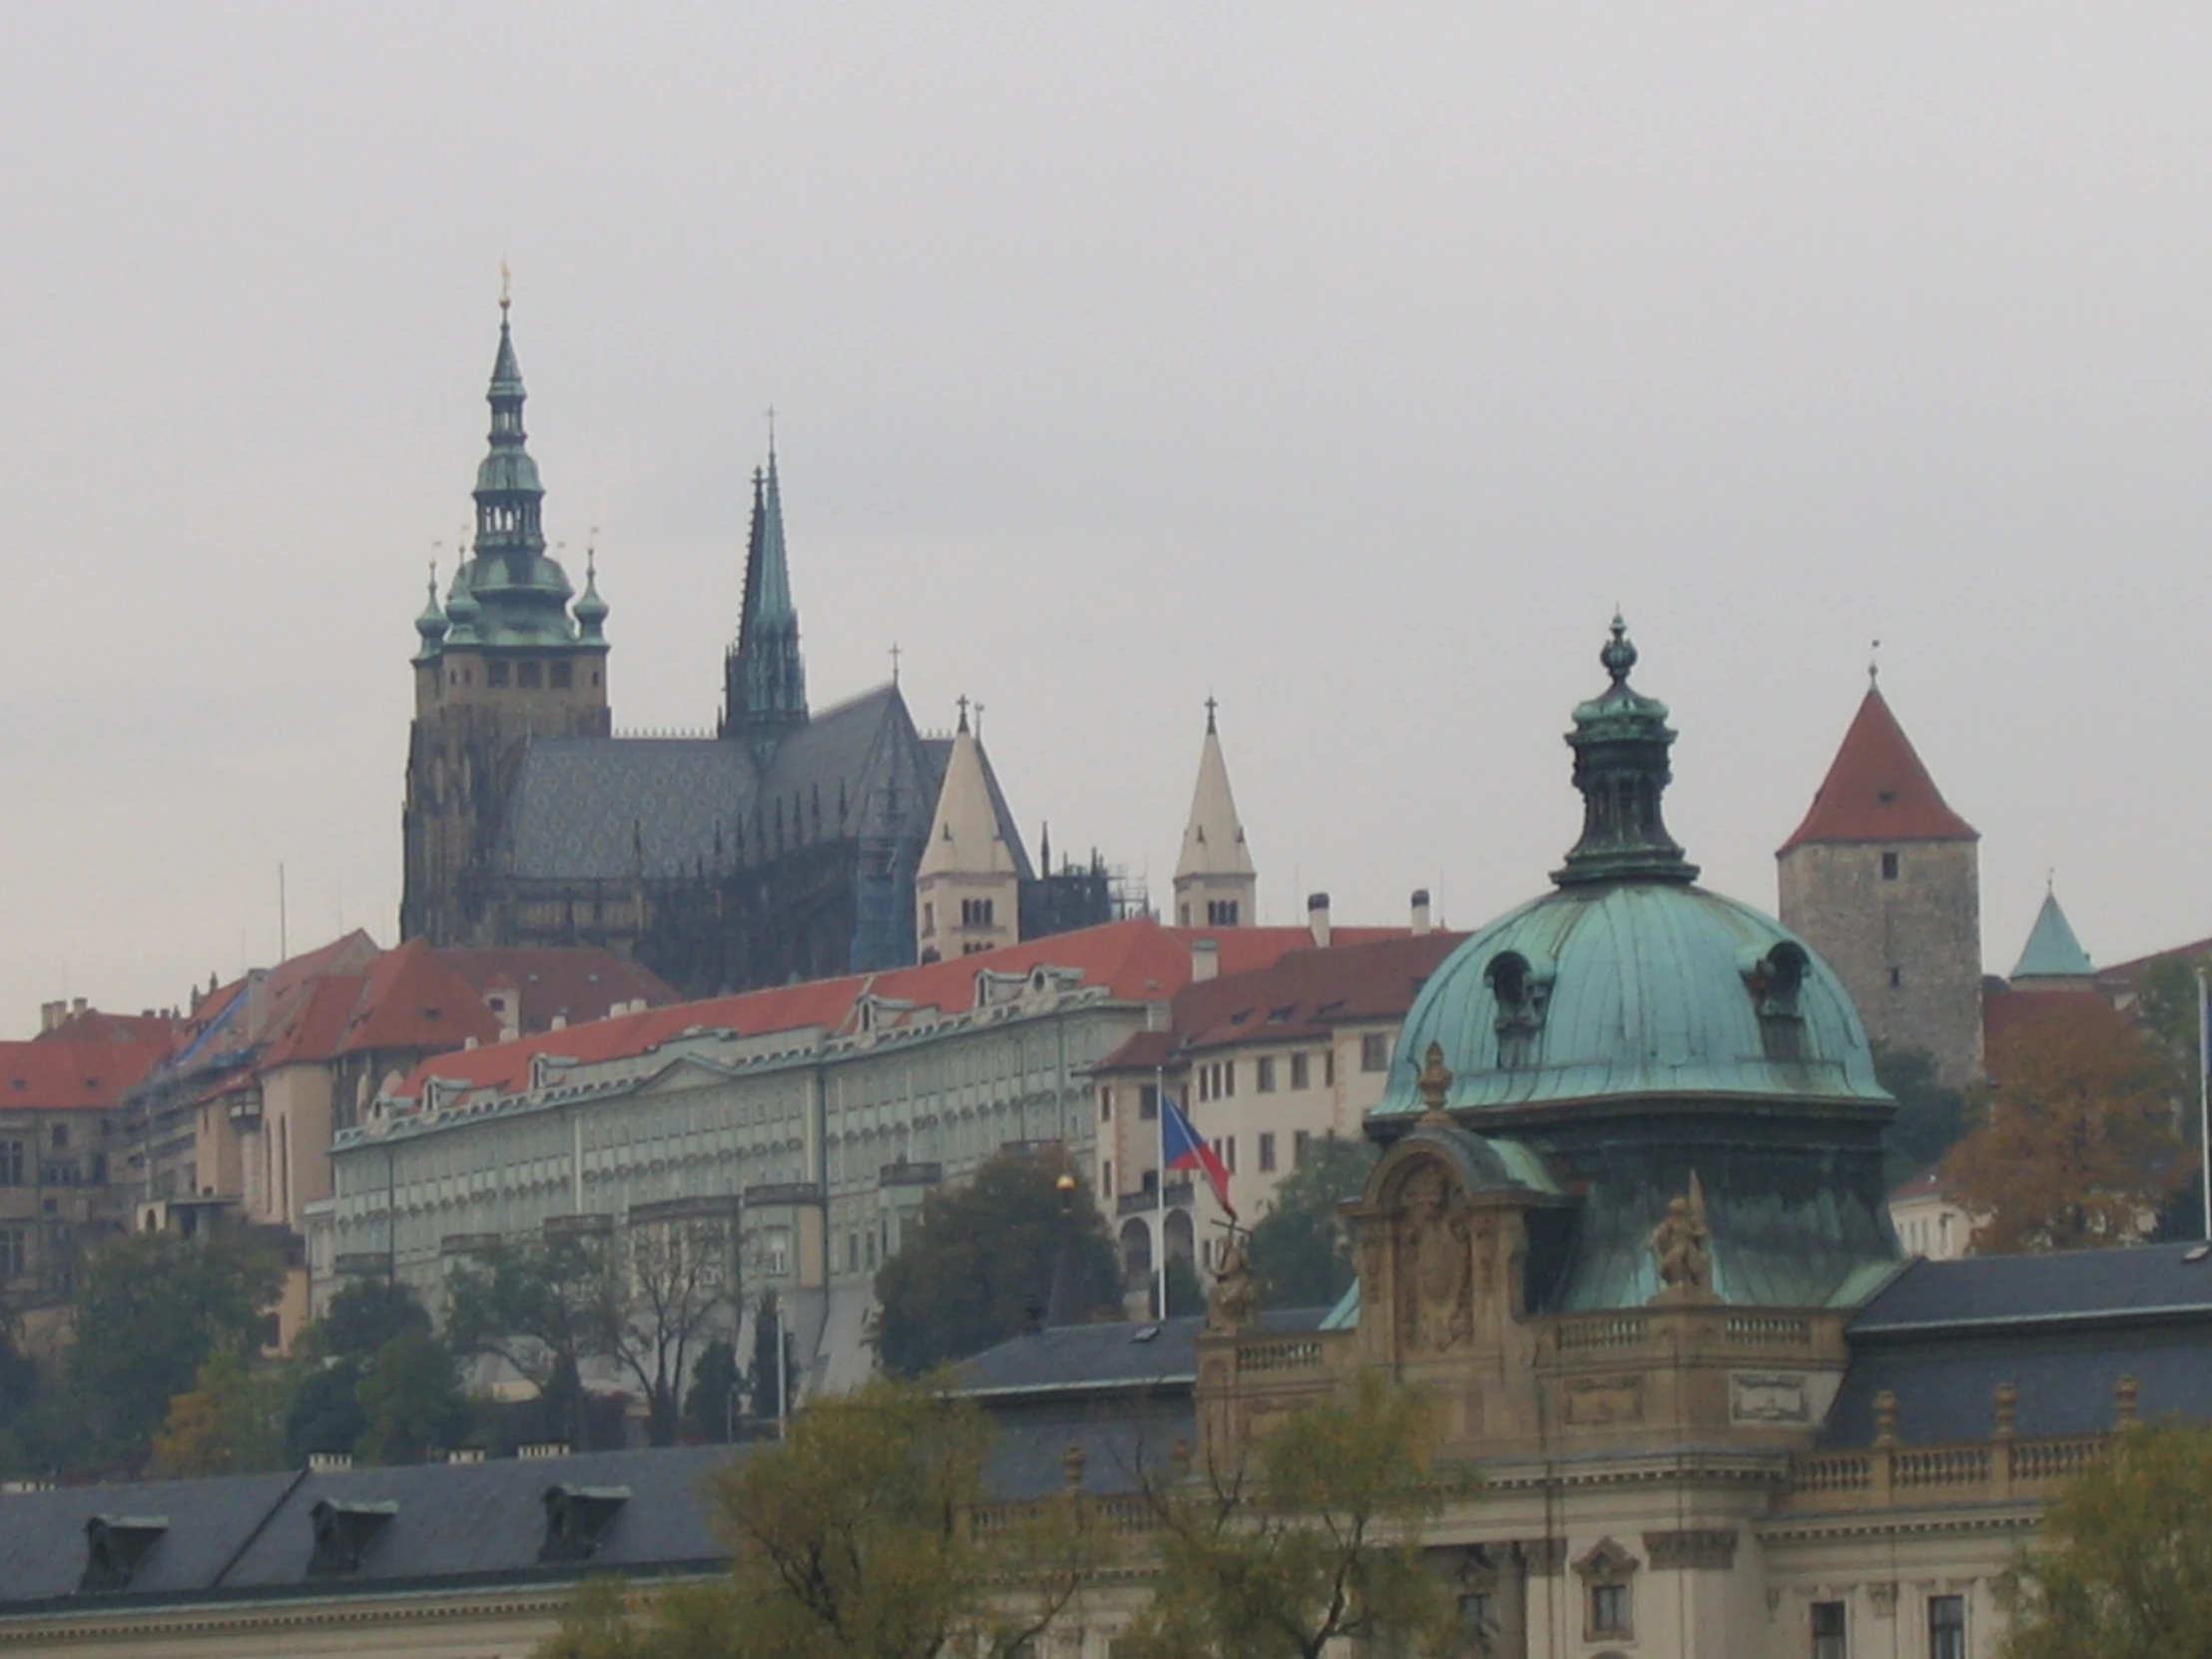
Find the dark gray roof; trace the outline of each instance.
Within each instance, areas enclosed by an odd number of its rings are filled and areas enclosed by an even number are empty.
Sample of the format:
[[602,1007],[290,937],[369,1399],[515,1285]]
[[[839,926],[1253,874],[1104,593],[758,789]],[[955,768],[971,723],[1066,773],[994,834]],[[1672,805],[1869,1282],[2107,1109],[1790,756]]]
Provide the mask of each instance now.
[[1081,1489],[1093,1496],[1123,1495],[1139,1490],[1145,1471],[1166,1471],[1178,1442],[1187,1448],[1197,1444],[1196,1418],[1186,1396],[1181,1403],[1156,1410],[1132,1409],[1125,1401],[1101,1412],[1023,1412],[1002,1418],[985,1476],[991,1495],[1004,1501],[1025,1501],[1065,1489],[1067,1449],[1076,1444],[1085,1452]]
[[[885,685],[820,712],[780,744],[763,778],[748,743],[715,739],[555,738],[533,740],[524,752],[503,832],[512,875],[527,880],[677,878],[739,867],[741,838],[751,863],[775,837],[777,812],[783,810],[788,843],[883,832],[917,843],[928,831],[950,742],[919,738],[895,686]],[[986,775],[1005,838],[1023,878],[1032,872],[996,778],[986,763]]]
[[[731,1447],[707,1446],[335,1471],[110,1484],[0,1495],[0,1615],[58,1601],[71,1605],[332,1591],[344,1587],[387,1587],[433,1579],[481,1582],[524,1577],[574,1577],[587,1570],[662,1571],[704,1567],[727,1555],[709,1524],[708,1475],[731,1460]],[[546,1537],[545,1492],[555,1484],[628,1488],[630,1492],[586,1563],[540,1566],[537,1557]],[[86,1558],[85,1522],[98,1515],[164,1517],[169,1524],[135,1570],[130,1589],[94,1598],[77,1593]],[[325,1499],[340,1504],[397,1503],[396,1511],[377,1531],[355,1573],[309,1578],[314,1506]]]
[[276,1474],[83,1486],[41,1492],[0,1494],[0,1604],[74,1596],[87,1562],[86,1522],[99,1515],[166,1518],[169,1524],[159,1543],[146,1554],[134,1574],[133,1593],[151,1595],[183,1593],[209,1588],[298,1477],[294,1472]]
[[2212,1419],[2212,1255],[2189,1260],[2202,1246],[2184,1243],[2130,1249],[1913,1262],[1867,1305],[1849,1328],[1853,1360],[1821,1437],[1825,1446],[1865,1446],[1874,1437],[1874,1400],[1886,1388],[1899,1396],[1899,1438],[1910,1445],[1986,1440],[1994,1425],[1994,1391],[2003,1382],[2018,1388],[2015,1432],[2026,1437],[2084,1434],[2111,1428],[2115,1419],[2114,1384],[2126,1375],[2139,1386],[2138,1413],[2148,1421],[2168,1413]]
[[[1104,1390],[1124,1392],[1152,1389],[1188,1395],[1196,1381],[1197,1341],[1205,1322],[1197,1316],[1158,1322],[1057,1327],[1015,1338],[972,1358],[957,1370],[959,1391],[992,1401],[1012,1395],[1079,1394]],[[1274,1311],[1262,1316],[1264,1330],[1276,1333],[1297,1333],[1318,1329],[1328,1309]]]
[[1896,1334],[2053,1323],[2139,1321],[2147,1317],[2212,1318],[2212,1257],[2188,1260],[2202,1245],[2183,1243],[2131,1249],[1967,1258],[1946,1262],[1918,1261],[1910,1265],[1864,1308],[1850,1329],[1855,1343]]
[[[735,864],[740,824],[748,821],[759,789],[755,765],[746,745],[714,739],[536,739],[528,745],[519,770],[507,831],[514,875],[528,879],[612,879],[691,876],[704,858],[709,869]],[[718,829],[723,854],[716,854]]]
[[1895,1391],[1899,1402],[1898,1435],[1907,1445],[1986,1441],[1994,1426],[1994,1390],[2007,1382],[2019,1390],[2014,1429],[2023,1438],[2098,1433],[2116,1422],[2114,1383],[2126,1375],[2139,1384],[2138,1415],[2148,1422],[2173,1412],[2201,1421],[2212,1418],[2212,1321],[2189,1325],[2165,1324],[2129,1331],[2032,1332],[1886,1345],[1856,1354],[1820,1439],[1825,1447],[1865,1447],[1874,1437],[1874,1399],[1884,1389]]

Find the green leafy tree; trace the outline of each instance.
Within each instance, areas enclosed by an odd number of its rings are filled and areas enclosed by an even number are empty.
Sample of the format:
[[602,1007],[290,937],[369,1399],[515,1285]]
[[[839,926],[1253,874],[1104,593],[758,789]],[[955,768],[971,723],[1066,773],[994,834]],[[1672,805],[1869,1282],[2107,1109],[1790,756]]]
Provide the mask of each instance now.
[[76,1334],[68,1365],[69,1401],[82,1422],[84,1453],[97,1460],[117,1460],[134,1469],[142,1465],[176,1395],[192,1391],[201,1369],[219,1348],[258,1353],[270,1333],[265,1311],[274,1304],[281,1286],[281,1266],[275,1254],[246,1236],[225,1233],[191,1238],[168,1232],[144,1232],[118,1238],[92,1256],[79,1305]]
[[293,1367],[226,1346],[213,1353],[201,1368],[192,1390],[176,1396],[153,1442],[154,1457],[172,1475],[197,1476],[255,1472],[278,1468],[286,1462],[284,1428],[295,1379]]
[[927,1194],[916,1236],[876,1274],[875,1291],[879,1309],[876,1344],[883,1366],[895,1376],[915,1378],[948,1361],[968,1357],[1022,1332],[1050,1311],[1071,1320],[1120,1309],[1120,1271],[1114,1244],[1083,1180],[1061,1189],[1056,1182],[1073,1171],[1064,1157],[1003,1154],[986,1161],[968,1183]]
[[732,1440],[737,1397],[743,1390],[743,1374],[738,1364],[734,1344],[719,1338],[707,1346],[694,1369],[691,1385],[685,1397],[683,1419],[686,1432],[696,1441],[719,1442]]
[[1153,1599],[1114,1646],[1117,1659],[1311,1659],[1342,1651],[1441,1656],[1458,1650],[1457,1609],[1444,1581],[1426,1566],[1419,1529],[1473,1478],[1438,1465],[1434,1405],[1427,1396],[1365,1372],[1343,1390],[1293,1412],[1279,1427],[1231,1461],[1152,1494],[1161,1522]]
[[1378,1152],[1368,1141],[1319,1137],[1307,1141],[1295,1168],[1278,1187],[1272,1204],[1252,1231],[1248,1252],[1262,1289],[1263,1306],[1273,1308],[1331,1306],[1342,1297],[1355,1278],[1349,1239],[1337,1214],[1337,1205],[1361,1196]]
[[457,1271],[450,1280],[446,1335],[456,1356],[492,1355],[535,1385],[546,1408],[545,1430],[580,1448],[590,1443],[588,1413],[579,1363],[593,1353],[602,1319],[607,1252],[604,1242],[578,1236],[505,1243]]
[[2203,1522],[2212,1509],[2212,1427],[2178,1424],[2130,1426],[2116,1438],[2106,1459],[2072,1479],[2047,1508],[2039,1538],[2020,1569],[2014,1627],[2005,1645],[2006,1659],[2172,1659],[2212,1653],[2212,1531]]
[[1884,1171],[1886,1183],[1895,1187],[1938,1163],[1967,1132],[1967,1110],[1964,1094],[1941,1083],[1932,1056],[1917,1048],[1893,1048],[1877,1042],[1873,1051],[1878,1082],[1898,1101],[1898,1112],[1884,1132]]
[[370,1365],[383,1346],[405,1332],[430,1332],[430,1317],[409,1286],[394,1280],[354,1280],[338,1292],[321,1318],[302,1332],[292,1347],[297,1374],[283,1433],[290,1460],[296,1464],[315,1452],[354,1452],[368,1424],[358,1391]]
[[922,1386],[879,1380],[853,1394],[814,1404],[794,1417],[787,1440],[759,1447],[716,1477],[717,1517],[735,1552],[731,1576],[723,1585],[660,1597],[643,1617],[633,1616],[613,1589],[586,1587],[541,1659],[1006,1659],[1048,1632],[1108,1557],[1107,1532],[1084,1499],[1066,1493],[1011,1513],[978,1512],[994,1430],[979,1406]]
[[457,1384],[454,1353],[427,1332],[410,1326],[381,1346],[362,1378],[357,1393],[365,1422],[356,1453],[364,1462],[390,1464],[425,1461],[435,1449],[453,1444],[466,1429],[469,1407]]

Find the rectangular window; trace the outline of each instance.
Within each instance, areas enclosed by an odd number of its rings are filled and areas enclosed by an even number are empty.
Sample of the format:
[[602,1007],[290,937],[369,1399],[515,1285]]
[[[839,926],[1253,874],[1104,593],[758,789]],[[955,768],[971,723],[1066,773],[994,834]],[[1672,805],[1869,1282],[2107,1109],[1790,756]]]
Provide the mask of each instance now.
[[1964,1597],[1958,1595],[1943,1595],[1929,1598],[1929,1659],[1967,1659]]
[[1293,1149],[1293,1166],[1295,1167],[1304,1160],[1311,1138],[1310,1132],[1303,1130],[1295,1131]]
[[1237,1137],[1233,1135],[1226,1138],[1226,1149],[1223,1155],[1225,1165],[1230,1174],[1236,1174],[1238,1167],[1238,1150]]
[[27,1257],[27,1236],[23,1228],[0,1229],[0,1282],[20,1276],[26,1271]]
[[1840,1601],[1813,1602],[1810,1611],[1811,1659],[1847,1659],[1846,1634],[1846,1606]]
[[20,1140],[0,1140],[0,1186],[11,1186],[24,1184],[24,1143]]
[[1223,1093],[1228,1097],[1234,1097],[1236,1093],[1236,1063],[1232,1060],[1223,1064]]
[[1258,1157],[1259,1161],[1259,1170],[1264,1173],[1275,1172],[1277,1165],[1277,1138],[1274,1132],[1262,1132],[1259,1137]]
[[1272,1056],[1263,1056],[1256,1061],[1256,1092],[1265,1093],[1276,1092],[1276,1059]]
[[1100,1122],[1110,1122],[1112,1118],[1112,1091],[1110,1087],[1102,1086],[1099,1091],[1100,1107]]
[[1157,1085],[1145,1085],[1142,1089],[1140,1099],[1140,1119],[1144,1121],[1156,1121],[1159,1115],[1159,1091]]
[[1627,1636],[1631,1634],[1629,1599],[1629,1587],[1624,1584],[1598,1584],[1590,1587],[1591,1606],[1590,1629],[1593,1636]]
[[1116,1196],[1113,1180],[1113,1163],[1109,1160],[1101,1162],[1100,1186],[1101,1194],[1109,1200]]
[[541,684],[542,665],[533,661],[521,663],[517,670],[517,682],[520,687],[527,689],[537,689]]
[[781,1276],[790,1272],[790,1229],[783,1227],[771,1227],[763,1230],[763,1271],[770,1276]]
[[486,687],[506,687],[509,682],[509,665],[501,660],[486,664]]
[[66,1125],[60,1124],[54,1124],[51,1130],[51,1146],[57,1149],[66,1148],[69,1144],[68,1129]]
[[1240,906],[1238,900],[1209,900],[1207,906],[1208,926],[1231,927],[1239,925]]
[[1897,880],[1900,874],[1900,853],[1886,850],[1882,854],[1881,860],[1882,878],[1886,880]]
[[1304,1090],[1310,1086],[1310,1067],[1309,1056],[1304,1053],[1296,1053],[1291,1057],[1289,1086],[1293,1090]]
[[1361,1067],[1364,1072],[1380,1072],[1387,1069],[1389,1042],[1388,1033],[1373,1032],[1362,1035],[1361,1044]]
[[1336,1081],[1336,1070],[1334,1049],[1332,1048],[1324,1053],[1324,1088],[1334,1088]]

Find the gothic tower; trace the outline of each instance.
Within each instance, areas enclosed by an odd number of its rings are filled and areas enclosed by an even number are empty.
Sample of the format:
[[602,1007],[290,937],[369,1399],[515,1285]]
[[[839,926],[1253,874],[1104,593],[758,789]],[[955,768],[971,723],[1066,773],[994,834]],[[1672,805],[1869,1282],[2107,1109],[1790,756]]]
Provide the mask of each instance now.
[[1929,1055],[1945,1083],[1960,1087],[1977,1078],[1981,1055],[1981,980],[1977,832],[1946,804],[1879,690],[1873,682],[1805,819],[1778,852],[1780,919],[1823,954],[1844,980],[1873,1040],[1894,1049],[1917,1049]]
[[491,416],[488,451],[476,474],[473,555],[461,558],[441,608],[432,582],[430,602],[416,623],[415,696],[403,814],[404,867],[400,933],[442,945],[485,941],[499,830],[524,748],[531,737],[606,737],[610,729],[603,626],[607,613],[592,572],[571,613],[572,589],[560,565],[547,555],[540,513],[544,492],[523,429],[524,390],[503,295],[498,346],[488,394]]
[[1176,925],[1218,927],[1255,924],[1257,875],[1232,795],[1216,724],[1216,703],[1208,698],[1206,731],[1192,806],[1173,882]]
[[1004,838],[979,746],[969,727],[966,698],[961,698],[958,726],[946,764],[933,822],[915,871],[916,953],[922,962],[1016,943],[1021,881],[1016,861]]
[[776,452],[772,439],[766,471],[755,471],[753,509],[739,635],[726,657],[724,709],[719,735],[751,743],[758,763],[764,768],[785,737],[809,721],[798,613],[793,600],[786,549]]

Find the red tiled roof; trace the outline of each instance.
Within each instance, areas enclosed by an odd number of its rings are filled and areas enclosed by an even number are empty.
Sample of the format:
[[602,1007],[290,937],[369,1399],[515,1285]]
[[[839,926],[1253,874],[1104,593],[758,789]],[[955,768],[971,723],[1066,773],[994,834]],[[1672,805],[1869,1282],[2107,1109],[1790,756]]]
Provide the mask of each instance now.
[[467,1041],[495,1042],[501,1037],[499,1022],[473,986],[422,939],[414,939],[382,955],[370,970],[335,1051],[346,1053],[395,1050],[441,1052],[462,1047]]
[[2098,969],[2094,976],[2097,983],[2108,988],[2132,990],[2137,980],[2149,969],[2173,961],[2193,966],[2212,957],[2212,938],[2202,938]]
[[1803,822],[1779,850],[1785,853],[1804,843],[1977,839],[1977,832],[1946,804],[1877,687],[1870,688]]
[[2111,1014],[2111,1005],[2103,995],[2092,989],[2013,990],[1984,989],[1982,1001],[1983,1044],[1985,1057],[1995,1054],[2006,1042],[2028,1028],[2059,1017],[2070,1017],[2092,1009],[2099,1015]]
[[348,1021],[360,999],[368,976],[352,973],[323,975],[311,982],[293,1002],[268,1041],[258,1063],[262,1069],[295,1063],[328,1061],[336,1051]]
[[1424,982],[1467,935],[1444,931],[1344,942],[1345,930],[1338,930],[1330,947],[1293,949],[1263,968],[1190,983],[1175,997],[1169,1031],[1138,1033],[1100,1064],[1099,1070],[1152,1069],[1174,1052],[1196,1052],[1259,1042],[1309,1040],[1347,1022],[1402,1019]]
[[84,1043],[112,1042],[139,1045],[155,1043],[166,1047],[175,1037],[179,1023],[164,1015],[149,1014],[133,1015],[110,1013],[93,1007],[73,1014],[30,1040]]
[[0,1110],[71,1110],[112,1108],[168,1051],[168,1041],[139,1043],[105,1040],[82,1042],[48,1040],[0,1042]]
[[[954,1012],[974,1006],[977,973],[1025,974],[1040,965],[1081,971],[1083,985],[1102,987],[1118,1001],[1168,1000],[1190,982],[1191,946],[1201,937],[1216,940],[1224,975],[1260,967],[1312,942],[1307,927],[1192,929],[1166,927],[1151,918],[1138,918],[1050,936],[934,963],[810,982],[649,1010],[447,1055],[418,1065],[397,1092],[415,1098],[429,1078],[515,1093],[528,1085],[532,1057],[543,1052],[586,1064],[643,1053],[694,1028],[731,1030],[745,1036],[815,1027],[836,1030],[846,1025],[861,994]],[[1339,947],[1404,935],[1404,928],[1336,928]]]
[[435,951],[437,959],[472,988],[480,1000],[484,992],[505,988],[520,992],[519,1025],[523,1034],[546,1031],[558,1015],[571,1025],[603,1018],[614,1005],[642,999],[652,1008],[676,1003],[679,994],[651,970],[601,947],[498,947],[494,948],[446,948]]

